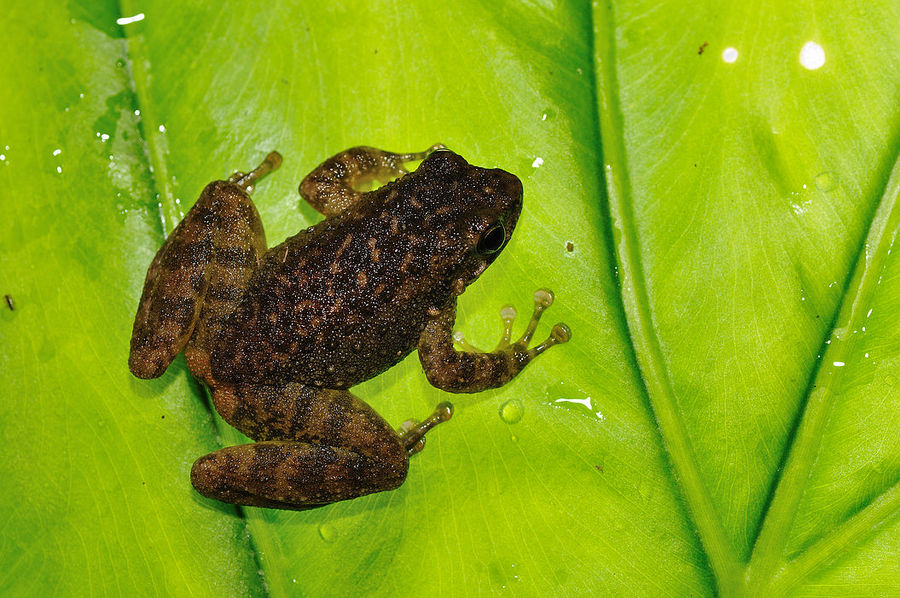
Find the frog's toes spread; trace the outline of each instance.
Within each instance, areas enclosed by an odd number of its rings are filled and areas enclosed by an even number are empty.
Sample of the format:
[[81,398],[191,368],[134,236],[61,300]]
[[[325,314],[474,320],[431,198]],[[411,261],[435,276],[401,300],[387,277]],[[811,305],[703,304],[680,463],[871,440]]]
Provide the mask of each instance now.
[[[501,316],[505,325],[504,334],[495,352],[511,347],[521,350],[525,350],[531,340],[543,313],[554,302],[554,294],[548,289],[539,289],[534,294],[534,309],[524,334],[514,343],[510,344],[511,327],[516,315],[515,307],[507,306],[501,309]],[[540,344],[528,350],[528,354],[532,358],[538,355],[554,345],[568,342],[571,337],[571,331],[565,323],[557,323],[552,327],[550,336]]]
[[[554,324],[548,339],[529,350],[528,345],[532,338],[543,313],[554,301],[553,292],[547,289],[539,289],[534,294],[534,310],[525,332],[517,341],[511,343],[512,327],[518,314],[514,306],[506,305],[501,308],[500,315],[504,325],[504,332],[493,353],[498,353],[511,348],[521,351],[527,351],[531,359],[545,351],[551,346],[568,342],[571,337],[571,331],[567,325],[563,323]],[[466,351],[477,352],[484,352],[468,343],[460,331],[453,331],[453,341]]]
[[443,402],[437,405],[433,413],[424,421],[419,423],[414,420],[407,420],[402,424],[398,433],[401,443],[406,449],[409,457],[421,451],[425,446],[425,433],[438,424],[447,421],[452,418],[453,410],[453,405],[449,402]]

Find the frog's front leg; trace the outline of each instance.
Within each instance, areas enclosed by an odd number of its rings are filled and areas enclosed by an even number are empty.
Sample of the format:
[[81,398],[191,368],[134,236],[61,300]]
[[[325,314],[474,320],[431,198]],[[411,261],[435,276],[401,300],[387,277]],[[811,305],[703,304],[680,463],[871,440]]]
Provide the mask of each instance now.
[[550,337],[536,346],[528,348],[543,311],[553,303],[553,293],[542,288],[534,294],[535,305],[533,313],[526,330],[520,339],[510,344],[511,326],[515,316],[515,310],[507,306],[500,311],[505,325],[505,333],[494,352],[482,352],[466,345],[466,351],[457,351],[453,342],[462,340],[453,333],[456,314],[456,297],[427,324],[418,342],[418,353],[425,373],[432,385],[450,392],[464,393],[475,392],[502,386],[512,379],[538,355],[554,345],[567,342],[571,336],[569,328],[561,322],[553,326]]
[[327,217],[337,214],[358,200],[364,194],[357,188],[372,181],[377,181],[383,184],[396,177],[407,173],[404,163],[423,159],[433,151],[444,148],[443,144],[435,144],[423,152],[403,153],[394,153],[367,146],[354,147],[341,152],[326,160],[304,178],[299,187],[300,194],[312,207]]
[[435,425],[450,418],[453,407],[443,402],[428,419],[398,434],[377,412],[349,392],[323,389],[292,383],[281,387],[255,385],[221,386],[213,390],[213,400],[217,409],[229,423],[259,442],[225,448],[197,459],[190,477],[194,486],[204,496],[229,503],[273,508],[303,509],[395,488],[402,484],[407,474],[409,456],[420,450],[424,434]]

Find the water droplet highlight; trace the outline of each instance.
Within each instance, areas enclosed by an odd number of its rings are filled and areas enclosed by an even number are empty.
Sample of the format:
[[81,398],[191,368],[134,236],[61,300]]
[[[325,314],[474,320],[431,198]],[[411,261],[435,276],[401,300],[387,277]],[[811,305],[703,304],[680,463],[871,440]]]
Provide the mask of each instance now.
[[809,70],[815,70],[820,68],[825,64],[826,60],[824,49],[817,43],[809,40],[801,49],[799,57],[800,64],[805,68]]
[[723,51],[722,56],[723,61],[727,63],[734,63],[738,58],[738,50],[732,47],[728,47]]
[[507,424],[514,424],[520,421],[524,414],[524,408],[521,402],[517,399],[510,399],[502,404],[499,409],[500,418]]
[[117,19],[116,23],[121,26],[137,22],[144,20],[145,17],[145,13],[139,13],[135,15],[128,17],[122,17]]
[[563,382],[548,387],[547,392],[551,405],[570,409],[579,413],[596,417],[600,421],[604,421],[605,417],[603,413],[595,408],[591,397],[583,391]]

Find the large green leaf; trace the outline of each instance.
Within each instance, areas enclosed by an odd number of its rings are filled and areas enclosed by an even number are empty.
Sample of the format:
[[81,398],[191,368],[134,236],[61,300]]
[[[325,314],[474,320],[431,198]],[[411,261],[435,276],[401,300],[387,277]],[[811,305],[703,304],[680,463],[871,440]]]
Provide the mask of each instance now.
[[[661,4],[649,1],[556,6],[549,3],[264,3],[51,3],[5,5],[0,85],[0,285],[16,309],[0,306],[0,428],[5,449],[0,466],[0,592],[4,595],[164,594],[221,595],[477,594],[742,595],[879,595],[900,592],[898,381],[900,374],[900,265],[892,248],[900,223],[900,109],[900,9],[895,2]],[[400,490],[301,513],[232,508],[198,497],[187,482],[190,465],[197,456],[243,439],[210,412],[206,397],[179,359],[159,381],[136,381],[126,369],[131,323],[145,270],[160,242],[207,182],[254,164],[272,148],[285,154],[285,165],[254,194],[272,243],[318,219],[295,195],[298,180],[326,156],[360,142],[397,150],[420,150],[440,140],[479,165],[505,167],[524,179],[525,209],[512,245],[463,297],[458,325],[474,343],[489,346],[499,332],[498,307],[509,302],[527,312],[532,290],[549,285],[559,297],[548,316],[570,324],[573,341],[542,356],[513,383],[497,391],[455,398],[455,419],[435,431]],[[428,386],[414,357],[355,390],[393,423],[424,415],[447,395]],[[824,49],[824,64],[801,64],[801,47]]]

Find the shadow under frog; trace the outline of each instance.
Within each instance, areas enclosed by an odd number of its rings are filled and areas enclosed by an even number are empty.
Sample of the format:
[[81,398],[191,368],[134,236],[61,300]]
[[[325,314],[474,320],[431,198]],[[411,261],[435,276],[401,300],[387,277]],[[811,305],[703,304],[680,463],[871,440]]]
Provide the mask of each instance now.
[[[273,151],[256,170],[211,183],[162,246],[149,268],[132,332],[129,368],[139,378],[158,378],[182,349],[191,372],[210,389],[214,406],[226,421],[257,442],[224,448],[195,461],[190,480],[201,495],[229,503],[275,508],[302,509],[396,488],[406,479],[409,457],[423,448],[425,432],[452,415],[451,403],[441,403],[423,423],[406,422],[398,431],[347,389],[390,368],[416,348],[430,383],[449,392],[475,392],[504,385],[545,349],[570,339],[567,326],[557,323],[547,341],[528,348],[542,311],[552,303],[552,293],[540,289],[535,295],[535,311],[522,338],[511,343],[512,309],[503,308],[506,332],[494,352],[480,352],[466,345],[455,348],[453,330],[458,295],[490,265],[510,239],[523,204],[520,179],[503,170],[478,168],[438,144],[423,153],[396,154],[368,147],[355,147],[331,157],[307,176],[299,186],[302,197],[327,218],[268,250],[260,217],[249,195],[257,181],[280,165],[282,157]],[[372,181],[385,182],[399,175],[404,176],[370,192],[355,190]],[[415,172],[407,173],[404,163],[425,159]]]

